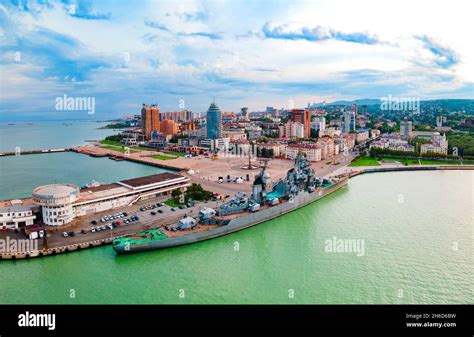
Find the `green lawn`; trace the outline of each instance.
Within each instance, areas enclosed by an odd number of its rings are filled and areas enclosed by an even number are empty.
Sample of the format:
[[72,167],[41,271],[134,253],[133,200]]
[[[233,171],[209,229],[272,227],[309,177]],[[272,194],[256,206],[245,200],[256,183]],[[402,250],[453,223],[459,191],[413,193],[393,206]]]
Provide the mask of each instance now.
[[380,165],[376,159],[371,157],[366,156],[357,159],[352,162],[349,166],[355,167],[358,166],[380,166]]
[[171,154],[175,156],[182,157],[183,157],[187,154],[184,153],[176,152],[168,152]]
[[108,145],[123,146],[125,145],[117,141],[105,140],[106,139],[102,140],[101,139],[100,143],[106,145]]
[[408,158],[387,157],[386,157],[381,157],[383,158],[377,158],[377,160],[382,161],[382,160],[387,163],[393,163],[398,162],[404,165],[419,165],[419,163],[418,159]]
[[164,202],[164,203],[169,206],[175,208],[179,207],[180,205],[184,205],[182,204],[181,204],[177,202],[176,203],[173,199],[169,199]]
[[[412,158],[383,157],[374,158],[366,156],[367,157],[362,157],[352,162],[349,166],[380,166],[379,162],[392,163],[399,162],[400,164],[409,166],[414,165],[431,165],[461,165],[460,161],[456,160],[447,161],[439,160],[420,159]],[[474,161],[464,161],[463,164],[466,165],[474,165]]]
[[142,147],[131,147],[131,148],[136,150],[139,151],[156,151],[155,149]]
[[130,152],[147,151],[153,151],[153,149],[141,147],[135,147],[126,145],[117,141],[106,140],[102,140],[99,142],[105,146],[101,146],[102,148],[117,151],[123,153],[125,152],[125,147],[129,147],[130,148]]
[[422,165],[460,165],[462,164],[458,161],[450,161],[432,160],[426,160],[422,159],[420,160]]
[[156,159],[161,160],[165,160],[176,159],[176,158],[171,156],[159,154],[160,155],[155,155],[150,157]]

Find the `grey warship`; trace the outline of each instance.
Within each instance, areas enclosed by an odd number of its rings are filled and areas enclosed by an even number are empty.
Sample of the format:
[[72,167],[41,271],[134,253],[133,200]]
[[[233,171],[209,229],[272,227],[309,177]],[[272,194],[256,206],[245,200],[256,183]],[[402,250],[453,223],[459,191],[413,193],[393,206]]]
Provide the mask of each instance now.
[[275,218],[311,203],[329,194],[346,185],[348,180],[348,176],[342,176],[329,179],[315,176],[314,171],[301,153],[295,159],[295,166],[287,172],[286,177],[276,182],[269,188],[269,176],[264,167],[255,177],[252,187],[252,194],[248,196],[242,192],[237,193],[233,198],[216,208],[205,208],[200,211],[197,218],[188,217],[181,220],[177,223],[160,228],[151,229],[134,235],[113,240],[113,249],[119,254],[133,253],[166,248],[199,242],[236,232]]

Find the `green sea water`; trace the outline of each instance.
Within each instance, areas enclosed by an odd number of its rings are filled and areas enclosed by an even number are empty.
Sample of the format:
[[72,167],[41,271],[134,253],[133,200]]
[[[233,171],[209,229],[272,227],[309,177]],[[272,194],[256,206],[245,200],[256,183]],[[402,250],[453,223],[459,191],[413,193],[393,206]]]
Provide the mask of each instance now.
[[[284,216],[237,233],[197,244],[132,255],[117,256],[109,246],[38,259],[0,262],[0,303],[289,303],[474,303],[473,185],[474,173],[470,171],[427,171],[372,174],[364,175],[351,179],[348,186],[319,201]],[[336,239],[357,239],[364,243],[363,254],[327,251],[327,242]]]
[[106,157],[100,158],[96,158],[73,152],[38,154],[14,156],[6,156],[0,158],[0,200],[17,198],[22,197],[31,197],[32,190],[36,187],[47,184],[56,183],[73,183],[79,186],[83,186],[93,181],[104,183],[112,183],[121,180],[159,173],[168,171],[163,169],[127,161],[115,161],[111,160]]
[[[119,132],[119,130],[105,129],[99,129],[109,123],[104,122],[90,121],[34,121],[31,126],[26,122],[15,122],[13,126],[5,122],[0,122],[0,152],[14,152],[17,147],[22,151],[31,150],[72,147],[85,144],[87,140],[99,140],[111,135]],[[68,126],[63,125],[67,122]]]

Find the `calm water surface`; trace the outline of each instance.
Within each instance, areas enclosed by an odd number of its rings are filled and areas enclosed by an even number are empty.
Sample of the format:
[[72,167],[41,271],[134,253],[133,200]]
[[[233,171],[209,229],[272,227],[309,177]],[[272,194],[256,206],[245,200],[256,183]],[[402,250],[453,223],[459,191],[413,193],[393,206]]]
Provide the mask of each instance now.
[[[0,303],[473,303],[474,264],[473,259],[473,172],[463,171],[407,172],[363,175],[352,179],[348,186],[317,202],[279,218],[231,235],[196,244],[164,250],[118,257],[109,246],[39,259],[0,262]],[[359,257],[353,253],[325,253],[325,241],[334,238],[364,240],[364,255]],[[71,289],[75,290],[75,299],[69,296]],[[294,292],[295,298],[288,297],[291,288]],[[183,289],[185,298],[178,297]]]
[[88,140],[100,140],[107,136],[118,132],[117,130],[105,129],[98,129],[109,123],[92,121],[66,121],[70,126],[64,126],[62,121],[39,121],[29,125],[25,122],[15,122],[13,126],[5,122],[0,122],[0,152],[15,152],[15,148],[18,147],[22,150],[30,150],[72,147],[84,144]]

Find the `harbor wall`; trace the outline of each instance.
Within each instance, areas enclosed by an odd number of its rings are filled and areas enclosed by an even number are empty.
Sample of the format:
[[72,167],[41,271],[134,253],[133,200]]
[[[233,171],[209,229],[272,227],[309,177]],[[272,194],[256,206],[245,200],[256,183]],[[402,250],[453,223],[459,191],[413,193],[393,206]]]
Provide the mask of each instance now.
[[19,155],[38,154],[56,153],[63,152],[69,152],[74,150],[71,148],[61,148],[59,149],[55,149],[35,150],[30,150],[15,152],[0,152],[0,156],[12,156]]
[[440,166],[412,166],[390,167],[385,167],[365,168],[359,171],[354,172],[350,174],[350,178],[361,174],[374,173],[392,172],[411,171],[425,171],[448,170],[474,170],[474,165],[444,165]]

